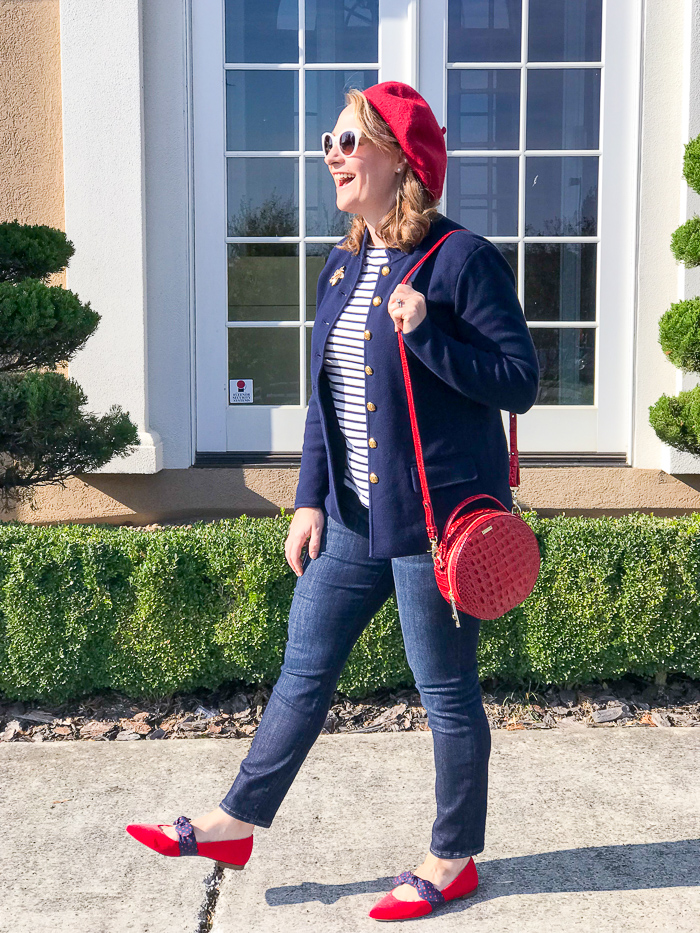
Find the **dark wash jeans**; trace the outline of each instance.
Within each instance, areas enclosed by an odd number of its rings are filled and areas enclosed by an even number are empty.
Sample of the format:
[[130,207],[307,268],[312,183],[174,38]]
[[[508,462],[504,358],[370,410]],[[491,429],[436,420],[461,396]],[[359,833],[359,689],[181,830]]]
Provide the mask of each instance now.
[[[248,752],[234,783],[219,806],[228,814],[243,821],[268,828],[283,799],[324,724],[338,680],[353,645],[379,609],[395,589],[406,653],[432,731],[436,780],[437,817],[433,823],[430,850],[436,857],[456,859],[483,852],[487,803],[487,780],[491,741],[488,722],[482,703],[476,659],[480,620],[460,612],[460,628],[456,627],[449,605],[437,588],[430,552],[392,559],[368,558],[368,512],[351,489],[342,515],[347,515],[347,526],[326,515],[319,554],[313,561],[306,554],[293,597],[283,666]],[[395,798],[388,794],[387,805]]]

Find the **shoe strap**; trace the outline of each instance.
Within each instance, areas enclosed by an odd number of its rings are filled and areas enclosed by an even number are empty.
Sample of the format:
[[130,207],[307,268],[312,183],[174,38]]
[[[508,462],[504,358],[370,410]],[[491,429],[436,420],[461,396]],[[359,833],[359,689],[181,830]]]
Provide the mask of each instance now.
[[397,886],[403,883],[408,883],[415,887],[423,899],[429,903],[437,905],[443,903],[445,899],[441,891],[428,880],[419,877],[409,870],[403,872],[394,878],[394,885]]
[[178,836],[179,847],[181,856],[192,855],[199,855],[194,829],[187,816],[179,816],[173,824]]

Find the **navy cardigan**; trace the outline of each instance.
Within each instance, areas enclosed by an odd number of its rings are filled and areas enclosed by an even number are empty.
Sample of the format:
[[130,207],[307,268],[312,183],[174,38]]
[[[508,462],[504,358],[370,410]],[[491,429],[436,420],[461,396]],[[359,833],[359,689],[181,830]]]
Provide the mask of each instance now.
[[[538,391],[540,374],[536,351],[518,298],[512,269],[495,244],[439,214],[424,239],[408,253],[387,247],[388,262],[379,277],[365,332],[365,362],[373,371],[366,377],[366,401],[376,407],[367,411],[368,434],[377,444],[368,448],[369,470],[378,480],[370,484],[369,557],[390,558],[430,551],[396,331],[387,309],[388,298],[409,270],[447,230],[465,231],[450,236],[415,274],[411,285],[426,297],[427,315],[415,329],[404,335],[429,487],[439,534],[451,510],[463,499],[476,493],[488,493],[511,509],[508,448],[500,410],[523,414],[533,406]],[[343,483],[346,449],[335,411],[328,379],[322,364],[328,334],[352,292],[363,265],[368,239],[367,230],[358,256],[334,246],[318,280],[317,313],[312,332],[310,369],[312,391],[307,414],[295,507],[317,507],[344,524],[337,494]],[[332,275],[343,266],[343,277]]]

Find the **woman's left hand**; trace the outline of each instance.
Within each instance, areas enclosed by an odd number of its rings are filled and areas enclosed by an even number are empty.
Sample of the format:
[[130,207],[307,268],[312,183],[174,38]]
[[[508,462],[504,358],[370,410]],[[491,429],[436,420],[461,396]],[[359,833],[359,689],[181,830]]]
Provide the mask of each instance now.
[[394,322],[395,332],[402,331],[408,333],[416,328],[426,316],[427,312],[424,296],[407,284],[398,284],[389,298],[387,310]]

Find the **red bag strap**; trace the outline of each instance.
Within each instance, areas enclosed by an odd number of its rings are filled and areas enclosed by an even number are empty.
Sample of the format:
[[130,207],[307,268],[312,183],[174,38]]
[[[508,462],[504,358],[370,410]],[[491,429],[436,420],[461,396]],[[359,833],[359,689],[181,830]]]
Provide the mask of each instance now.
[[[416,416],[414,399],[402,331],[398,330],[398,337],[403,373],[407,396],[411,425],[426,518],[426,529],[435,554],[438,535],[426,476],[422,449]],[[510,443],[509,466],[509,483],[512,488],[518,488],[520,481],[519,462],[517,444],[517,429],[516,414],[510,411]],[[449,236],[459,231],[453,230],[444,235],[409,271],[402,280],[401,284],[407,284],[409,279],[430,256]]]

